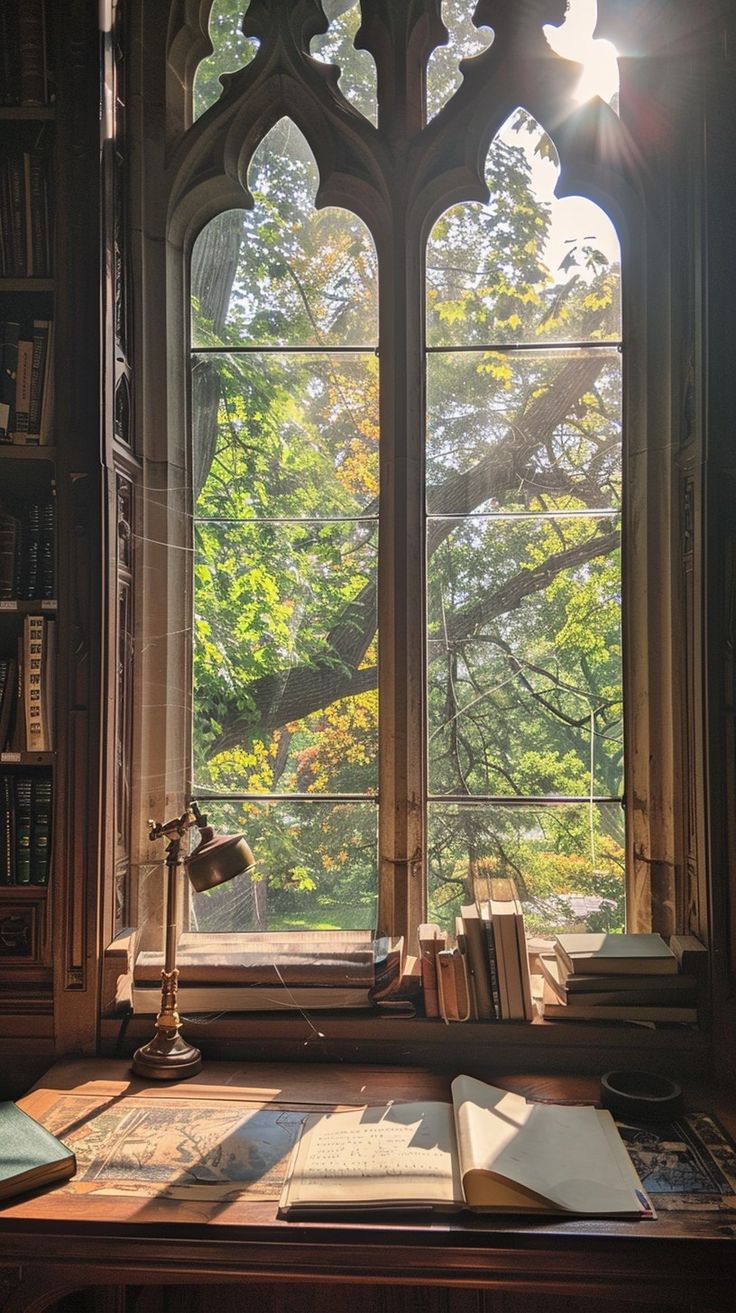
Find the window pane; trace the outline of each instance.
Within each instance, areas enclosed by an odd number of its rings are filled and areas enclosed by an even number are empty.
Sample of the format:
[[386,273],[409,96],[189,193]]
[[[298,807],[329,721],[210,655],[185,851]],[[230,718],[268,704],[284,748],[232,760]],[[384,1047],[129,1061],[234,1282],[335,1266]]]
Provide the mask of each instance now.
[[454,918],[463,902],[489,897],[491,879],[510,875],[515,880],[522,903],[527,933],[549,935],[564,930],[623,930],[624,920],[624,815],[618,803],[540,806],[529,802],[519,806],[434,804],[430,804],[428,827],[429,873],[429,918],[454,931]]
[[449,346],[617,340],[620,336],[620,293],[619,244],[611,221],[601,209],[583,197],[556,198],[554,192],[560,172],[554,144],[537,122],[522,108],[511,115],[494,140],[487,156],[486,179],[491,197],[487,204],[464,204],[449,209],[436,223],[427,246],[427,339],[430,346]]
[[257,53],[258,42],[243,35],[241,28],[243,14],[247,6],[243,0],[214,0],[209,19],[209,35],[214,52],[199,64],[195,76],[193,98],[193,119],[197,119],[220,98],[223,88],[219,79],[222,74],[234,72],[250,63]]
[[618,352],[603,347],[549,352],[439,352],[428,356],[427,447],[428,511],[435,514],[459,514],[497,509],[536,509],[554,507],[603,509],[620,505],[621,465],[621,362]]
[[194,755],[196,787],[249,792],[365,792],[376,788],[376,529],[374,524],[268,523],[202,520],[196,524],[195,568]]
[[432,554],[428,574],[428,663],[429,793],[562,796],[619,796],[622,771],[619,529],[611,517],[477,517],[466,522],[434,522],[433,529],[444,535]]
[[378,362],[372,354],[202,354],[193,356],[192,369],[194,467],[197,489],[203,485],[196,509],[197,516],[337,517],[358,514],[373,507],[378,489]]
[[193,893],[191,929],[203,932],[222,931],[364,929],[372,932],[376,923],[377,874],[377,807],[372,802],[327,803],[286,800],[275,803],[205,802],[201,804],[217,833],[244,833],[256,859],[255,878],[243,876],[202,894]]
[[487,48],[493,36],[487,28],[480,30],[472,25],[472,17],[475,7],[466,0],[442,0],[442,20],[448,30],[448,43],[433,50],[427,69],[427,119],[434,117],[448,101],[461,82],[460,61],[477,55]]
[[314,157],[304,137],[290,120],[282,119],[266,137],[253,157],[247,181],[255,203],[252,211],[228,211],[214,218],[199,235],[192,253],[192,340],[195,346],[251,344],[300,346],[374,345],[377,339],[376,264],[375,247],[362,221],[347,211],[333,207],[318,211],[313,207],[319,179]]
[[580,63],[583,69],[573,96],[578,103],[583,103],[596,95],[616,108],[618,103],[619,77],[616,48],[608,41],[594,38],[598,17],[598,0],[568,0],[567,9],[564,22],[558,28],[548,24],[544,29],[550,47],[564,58]]
[[356,49],[353,43],[361,21],[359,0],[323,0],[323,9],[330,22],[329,31],[312,39],[310,52],[319,60],[336,65],[340,68],[339,88],[345,97],[370,120],[375,122],[377,117],[376,69],[373,59],[367,51]]

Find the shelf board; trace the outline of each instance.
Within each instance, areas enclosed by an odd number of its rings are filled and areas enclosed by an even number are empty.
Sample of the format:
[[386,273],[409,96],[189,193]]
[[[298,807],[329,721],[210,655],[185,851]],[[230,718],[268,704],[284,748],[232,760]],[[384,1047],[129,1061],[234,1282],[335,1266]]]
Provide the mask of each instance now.
[[23,767],[52,765],[54,758],[53,751],[39,752],[20,752],[6,751],[0,753],[0,767],[10,765],[19,765]]
[[57,599],[34,599],[30,600],[8,599],[0,599],[0,614],[27,614],[48,613],[55,614],[57,607]]
[[0,446],[0,459],[40,460],[55,461],[56,457],[56,447],[45,444],[32,444],[6,443],[2,442]]
[[55,284],[53,278],[20,277],[22,278],[0,278],[0,293],[22,293],[53,292]]
[[[42,884],[25,883],[19,884],[11,883],[0,885],[0,897],[3,895],[12,896],[14,901],[27,899],[31,901],[39,902],[39,895],[46,895],[48,888],[48,884]],[[28,961],[28,966],[37,966],[37,961]],[[15,967],[20,960],[14,960]]]
[[54,105],[14,105],[0,107],[0,121],[50,121],[56,118],[56,110]]

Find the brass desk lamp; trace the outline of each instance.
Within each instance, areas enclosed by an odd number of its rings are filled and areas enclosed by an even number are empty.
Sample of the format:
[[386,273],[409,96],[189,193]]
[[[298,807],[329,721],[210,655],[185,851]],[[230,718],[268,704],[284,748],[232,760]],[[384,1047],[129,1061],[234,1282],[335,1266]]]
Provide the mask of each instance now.
[[[167,838],[168,842],[165,861],[167,874],[165,896],[166,932],[161,1004],[155,1023],[155,1036],[133,1054],[132,1071],[149,1079],[168,1080],[188,1078],[200,1070],[202,1065],[201,1052],[180,1036],[181,1022],[177,1007],[178,970],[176,966],[177,927],[177,881],[181,870],[185,869],[194,890],[203,892],[253,869],[254,856],[242,835],[215,836],[196,803],[191,803],[181,816],[164,823],[150,822],[149,839]],[[181,849],[184,836],[196,826],[202,835],[200,845],[188,856],[183,856]]]

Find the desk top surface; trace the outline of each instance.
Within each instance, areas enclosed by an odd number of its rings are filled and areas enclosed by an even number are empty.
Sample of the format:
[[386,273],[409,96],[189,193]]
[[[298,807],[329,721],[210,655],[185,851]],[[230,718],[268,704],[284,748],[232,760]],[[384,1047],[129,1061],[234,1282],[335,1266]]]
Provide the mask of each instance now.
[[[0,1259],[25,1236],[29,1243],[42,1233],[47,1254],[66,1244],[108,1244],[117,1236],[184,1241],[276,1243],[285,1253],[301,1246],[364,1244],[395,1256],[434,1247],[468,1254],[474,1245],[514,1248],[548,1250],[552,1234],[556,1247],[581,1242],[636,1249],[649,1260],[658,1241],[684,1254],[690,1240],[703,1242],[712,1255],[726,1243],[736,1253],[736,1156],[720,1155],[726,1183],[719,1193],[655,1198],[657,1220],[629,1222],[594,1219],[547,1220],[465,1214],[448,1218],[323,1222],[283,1222],[276,1218],[277,1199],[294,1137],[305,1111],[411,1099],[449,1099],[449,1076],[424,1070],[353,1066],[209,1062],[194,1079],[169,1083],[148,1082],[133,1075],[124,1061],[77,1059],[56,1064],[21,1101],[21,1106],[73,1148],[78,1160],[77,1176],[65,1183],[0,1206]],[[494,1075],[493,1082],[534,1099],[561,1102],[594,1102],[599,1082],[583,1076]],[[686,1110],[712,1113],[732,1134],[736,1131],[736,1101],[695,1088],[686,1091]]]

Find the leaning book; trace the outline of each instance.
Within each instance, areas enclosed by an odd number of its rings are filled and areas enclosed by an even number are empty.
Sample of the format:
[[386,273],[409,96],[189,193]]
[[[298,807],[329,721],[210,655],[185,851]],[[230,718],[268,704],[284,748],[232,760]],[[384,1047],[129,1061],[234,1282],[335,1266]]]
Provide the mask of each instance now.
[[530,1103],[522,1096],[461,1075],[451,1083],[452,1102],[397,1103],[342,1112],[313,1114],[306,1118],[293,1152],[279,1204],[279,1216],[287,1218],[377,1210],[427,1210],[441,1212],[469,1209],[478,1212],[632,1218],[654,1217],[654,1212],[609,1112],[589,1107]]
[[76,1172],[76,1157],[69,1148],[15,1104],[11,1102],[0,1102],[0,1200],[67,1179]]

